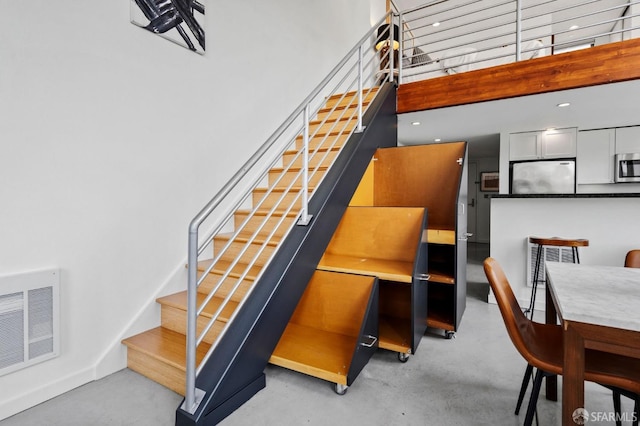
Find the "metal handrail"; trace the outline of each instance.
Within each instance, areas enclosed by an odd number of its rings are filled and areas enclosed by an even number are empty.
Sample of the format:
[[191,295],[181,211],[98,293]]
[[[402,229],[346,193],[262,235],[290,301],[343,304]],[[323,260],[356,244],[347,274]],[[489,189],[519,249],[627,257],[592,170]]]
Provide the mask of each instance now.
[[[625,4],[613,6],[603,5],[599,8],[597,0],[588,0],[579,4],[556,6],[555,0],[524,4],[523,0],[502,1],[480,8],[481,0],[470,0],[462,4],[449,5],[448,0],[432,1],[400,13],[402,33],[402,59],[399,67],[400,83],[441,76],[445,73],[464,72],[465,69],[445,68],[444,59],[458,58],[467,69],[479,69],[525,59],[531,56],[555,54],[564,49],[584,44],[595,45],[635,37],[632,32],[639,29],[639,25],[623,25],[640,15],[633,7],[640,4],[640,0],[631,0]],[[567,23],[579,19],[583,21],[580,27],[568,29],[558,28],[557,24]],[[475,60],[459,52],[462,47],[474,47]],[[418,58],[424,58],[423,53],[430,55],[431,61],[419,63]],[[498,24],[491,24],[491,19],[503,21]],[[438,28],[431,25],[436,21],[442,23]],[[512,45],[514,51],[501,49]],[[504,11],[510,4],[514,5],[510,11]],[[421,53],[415,53],[415,48],[421,49]],[[553,17],[561,13],[562,18]],[[522,55],[528,52],[536,55]],[[441,66],[430,65],[437,63]]]
[[[181,409],[193,414],[199,406],[202,391],[196,389],[196,377],[215,349],[217,345],[259,281],[265,267],[276,254],[277,247],[269,253],[270,242],[286,220],[294,215],[301,218],[299,224],[309,223],[308,201],[311,196],[309,182],[329,160],[329,156],[337,152],[337,143],[353,132],[363,130],[364,99],[374,93],[373,87],[379,80],[377,72],[387,73],[385,78],[392,79],[393,56],[391,51],[388,69],[380,70],[379,57],[374,50],[376,29],[388,19],[393,20],[395,15],[388,13],[368,31],[321,82],[200,211],[189,224],[188,239],[187,346],[185,401]],[[198,265],[201,257],[210,251],[215,238],[228,227],[236,211],[248,201],[253,192],[288,151],[291,157],[276,180],[269,184],[260,200],[256,200],[246,217],[228,236],[228,241],[215,251],[199,277]],[[198,307],[197,291],[208,275],[215,270],[226,252],[241,234],[245,226],[259,210],[268,210],[259,226],[243,241],[244,245],[220,274],[219,280]],[[196,350],[249,275],[254,280],[200,363],[196,363]],[[337,113],[340,102],[349,101],[356,109],[349,114],[347,107],[328,125],[329,116],[317,121],[317,130],[310,132],[311,117],[316,117],[323,107],[321,99],[341,93],[338,103],[330,109],[330,113]],[[237,280],[221,300],[212,317],[199,333],[195,330],[197,319],[228,279]],[[260,236],[268,220],[277,213],[281,216],[266,237]],[[260,208],[273,193],[276,187],[284,189],[270,208]],[[321,135],[321,128],[326,125],[330,128],[314,149],[310,149],[310,140]],[[287,185],[279,185],[288,171],[297,172]],[[303,141],[302,147],[293,151],[289,150],[301,133]],[[222,217],[201,236],[205,222]],[[284,231],[284,237],[296,225],[293,220]],[[293,194],[290,201],[282,205],[287,194]],[[264,263],[256,265],[258,259],[265,256]],[[255,266],[260,266],[260,270],[252,277]],[[350,92],[355,92],[354,100],[348,97]],[[332,143],[329,139],[330,135],[336,138]],[[253,251],[249,254],[249,249],[254,242]],[[295,124],[302,117],[302,125]],[[244,264],[244,256],[251,258]],[[299,189],[295,183],[302,181]],[[296,169],[301,161],[300,171]],[[311,166],[313,160],[317,165]]]

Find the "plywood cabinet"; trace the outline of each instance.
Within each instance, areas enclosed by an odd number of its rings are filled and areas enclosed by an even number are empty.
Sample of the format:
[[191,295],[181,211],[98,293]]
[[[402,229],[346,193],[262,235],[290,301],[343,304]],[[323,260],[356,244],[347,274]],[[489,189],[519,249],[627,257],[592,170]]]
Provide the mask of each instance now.
[[466,142],[438,144],[378,149],[351,202],[351,206],[397,206],[426,207],[428,212],[428,230],[425,236],[428,244],[428,270],[429,278],[427,324],[432,327],[444,330],[448,338],[457,330],[466,306],[466,207],[467,199]]
[[397,352],[402,360],[406,360],[405,355],[414,354],[426,329],[428,299],[427,272],[427,245],[423,238],[426,231],[428,212],[422,207],[393,207],[349,206],[346,211],[327,248],[317,267],[318,270],[368,275],[379,278],[380,305],[379,310],[379,347]]
[[378,347],[378,285],[376,277],[348,274],[316,271],[308,285],[291,319],[270,359],[270,363],[332,382],[336,385],[336,393],[343,393],[351,385]]

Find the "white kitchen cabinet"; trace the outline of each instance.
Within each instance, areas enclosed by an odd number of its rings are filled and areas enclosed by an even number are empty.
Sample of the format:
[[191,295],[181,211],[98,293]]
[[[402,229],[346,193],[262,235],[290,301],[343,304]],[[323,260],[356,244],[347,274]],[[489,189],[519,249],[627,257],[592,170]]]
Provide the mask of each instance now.
[[577,156],[576,162],[577,184],[603,184],[614,183],[614,157],[616,148],[616,133],[614,128],[605,129],[582,131],[578,132],[577,141]]
[[529,160],[537,160],[540,156],[540,140],[541,132],[524,132],[522,133],[513,133],[509,135],[510,161]]
[[520,161],[546,159],[569,158],[576,158],[576,148],[577,128],[567,128],[533,132],[512,133],[509,140],[510,156],[509,154],[510,161]]
[[635,153],[640,153],[640,126],[633,126],[631,127],[621,127],[615,129],[615,143],[616,147],[615,150],[616,154]]

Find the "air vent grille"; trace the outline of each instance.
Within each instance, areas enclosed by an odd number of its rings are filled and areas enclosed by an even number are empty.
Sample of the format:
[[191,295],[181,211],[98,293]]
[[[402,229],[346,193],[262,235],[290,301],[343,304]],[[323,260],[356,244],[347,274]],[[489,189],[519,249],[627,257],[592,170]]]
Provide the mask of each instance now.
[[0,308],[0,376],[39,362],[55,357],[59,354],[59,274],[58,270],[48,270],[0,277]]

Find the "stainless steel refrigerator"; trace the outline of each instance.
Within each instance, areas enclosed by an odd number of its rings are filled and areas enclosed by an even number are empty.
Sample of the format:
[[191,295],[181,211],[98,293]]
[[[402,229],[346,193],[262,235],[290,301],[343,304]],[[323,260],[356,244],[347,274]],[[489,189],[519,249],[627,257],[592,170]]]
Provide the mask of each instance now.
[[575,193],[575,160],[546,160],[544,161],[517,162],[511,163],[511,194],[571,194]]

